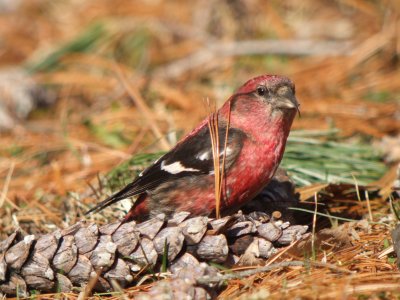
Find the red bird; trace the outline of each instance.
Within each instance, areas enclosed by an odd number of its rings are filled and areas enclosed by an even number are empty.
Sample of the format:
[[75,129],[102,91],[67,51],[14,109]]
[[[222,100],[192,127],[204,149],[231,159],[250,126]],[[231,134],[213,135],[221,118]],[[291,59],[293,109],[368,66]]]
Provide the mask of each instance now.
[[[231,211],[251,200],[268,184],[280,164],[292,123],[299,106],[295,96],[295,86],[288,78],[274,75],[262,75],[248,81],[233,94],[217,112],[218,121],[219,151],[221,163],[225,155],[225,169],[220,208],[222,212]],[[215,211],[216,206],[215,193],[214,162],[208,119],[204,119],[198,127],[180,141],[176,146],[146,169],[131,183],[118,192],[101,202],[87,213],[98,211],[118,201],[134,196],[139,196],[125,219],[133,218],[142,220],[160,213],[164,213],[169,216],[178,211],[187,211],[195,215],[208,215]],[[226,128],[229,122],[228,140],[225,147]]]

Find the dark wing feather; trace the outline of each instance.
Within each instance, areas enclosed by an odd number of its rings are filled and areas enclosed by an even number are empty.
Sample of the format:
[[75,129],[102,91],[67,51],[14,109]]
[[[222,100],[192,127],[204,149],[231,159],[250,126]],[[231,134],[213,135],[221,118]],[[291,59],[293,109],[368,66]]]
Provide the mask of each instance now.
[[[188,176],[192,176],[208,174],[212,174],[214,170],[214,166],[209,128],[206,124],[196,135],[189,136],[186,140],[178,144],[170,151],[157,160],[155,163],[146,169],[131,183],[126,186],[121,190],[101,202],[93,208],[89,210],[86,214],[99,211],[108,206],[114,203],[127,198],[144,193],[157,187],[164,182]],[[228,137],[227,149],[225,157],[225,169],[228,170],[237,158],[241,150],[246,134],[239,129],[229,128]],[[221,160],[224,151],[226,128],[219,128],[219,140],[220,156]]]

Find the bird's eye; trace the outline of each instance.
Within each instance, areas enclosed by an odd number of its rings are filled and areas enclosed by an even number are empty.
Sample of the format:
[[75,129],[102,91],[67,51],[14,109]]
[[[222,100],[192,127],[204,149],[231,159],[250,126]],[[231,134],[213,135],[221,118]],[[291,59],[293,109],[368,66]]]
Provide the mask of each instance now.
[[267,90],[265,86],[261,86],[257,87],[257,91],[256,89],[258,95],[261,96],[265,96],[267,92]]

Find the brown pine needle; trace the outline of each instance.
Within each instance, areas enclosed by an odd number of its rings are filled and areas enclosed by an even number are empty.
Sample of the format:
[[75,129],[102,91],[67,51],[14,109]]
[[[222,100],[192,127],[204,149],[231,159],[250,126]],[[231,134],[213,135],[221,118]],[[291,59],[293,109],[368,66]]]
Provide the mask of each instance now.
[[222,162],[220,162],[219,136],[219,125],[218,114],[215,107],[212,107],[208,98],[206,100],[206,106],[208,113],[208,122],[207,122],[210,133],[211,142],[213,157],[214,168],[215,190],[215,196],[216,208],[215,210],[216,218],[220,218],[221,199],[223,195],[223,184],[225,172],[226,148],[227,148],[229,128],[230,124],[230,107],[229,105],[228,118],[226,128],[224,146],[224,150],[223,155]]
[[197,279],[197,283],[203,285],[214,283],[218,283],[223,281],[235,279],[239,279],[261,273],[269,272],[278,269],[288,267],[302,267],[311,266],[321,268],[326,268],[330,269],[335,272],[342,273],[352,274],[354,272],[344,269],[332,264],[312,261],[285,261],[281,262],[272,264],[254,269],[233,273],[221,275],[213,277],[207,276]]
[[3,186],[3,188],[0,195],[0,208],[2,207],[7,197],[8,190],[9,186],[12,176],[14,170],[15,164],[16,163],[12,162],[9,169],[5,182]]
[[215,190],[216,212],[216,218],[220,218],[220,177],[219,154],[219,147],[218,124],[217,117],[214,112],[209,115],[208,121],[208,125],[210,132],[210,136],[211,140],[213,157],[214,167]]
[[221,198],[222,192],[223,182],[225,174],[225,165],[227,148],[228,140],[229,129],[230,125],[231,109],[231,102],[229,101],[228,119],[227,121],[225,134],[225,138],[224,147],[222,164],[221,175],[221,181],[219,194]]
[[366,189],[365,194],[367,205],[368,210],[370,221],[371,222],[373,222],[372,210],[371,208],[369,196],[368,192]]
[[215,185],[216,207],[216,218],[220,218],[220,204],[221,196],[220,192],[221,188],[221,176],[220,161],[219,156],[220,158],[219,147],[219,133],[218,114],[214,112],[213,117],[214,121],[215,141],[215,154],[214,158],[215,170]]
[[84,288],[79,294],[77,300],[83,299],[87,299],[92,292],[92,291],[96,284],[97,283],[102,271],[102,267],[95,272],[93,272],[94,274],[94,276],[92,276],[87,284]]
[[128,81],[125,75],[119,66],[116,63],[115,70],[119,80],[134,103],[143,114],[146,121],[156,137],[160,142],[161,146],[163,150],[169,150],[171,147],[169,143],[157,125],[154,114],[153,113],[142,98],[140,94]]
[[316,257],[315,244],[316,228],[316,224],[318,208],[318,193],[316,192],[314,196],[315,206],[313,217],[313,223],[311,241],[311,245],[312,257],[315,261]]

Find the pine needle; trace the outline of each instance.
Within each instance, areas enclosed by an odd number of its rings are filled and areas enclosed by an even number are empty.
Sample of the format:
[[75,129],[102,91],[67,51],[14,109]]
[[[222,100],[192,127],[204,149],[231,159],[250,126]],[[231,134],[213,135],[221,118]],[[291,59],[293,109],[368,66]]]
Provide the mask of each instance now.
[[[219,138],[218,131],[219,133],[218,126],[218,115],[214,112],[210,112],[208,119],[208,125],[210,133],[212,148],[214,167],[215,191],[215,200],[216,206],[215,210],[216,218],[220,218],[220,204],[221,196],[220,192],[221,188],[220,189],[221,183],[220,165],[219,154]],[[210,100],[207,99],[208,105]]]

